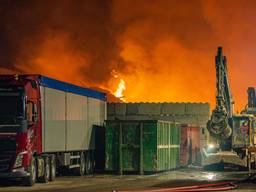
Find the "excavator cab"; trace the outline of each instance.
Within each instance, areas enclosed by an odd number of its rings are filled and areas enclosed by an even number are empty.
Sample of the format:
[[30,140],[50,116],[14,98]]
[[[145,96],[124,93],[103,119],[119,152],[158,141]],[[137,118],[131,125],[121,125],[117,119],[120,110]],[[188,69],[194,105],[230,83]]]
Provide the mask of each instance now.
[[254,145],[256,141],[256,133],[255,135],[256,129],[255,118],[251,115],[246,115],[245,114],[241,115],[233,116],[233,122],[232,120],[233,126],[232,143],[232,147],[233,149],[240,148],[249,147]]

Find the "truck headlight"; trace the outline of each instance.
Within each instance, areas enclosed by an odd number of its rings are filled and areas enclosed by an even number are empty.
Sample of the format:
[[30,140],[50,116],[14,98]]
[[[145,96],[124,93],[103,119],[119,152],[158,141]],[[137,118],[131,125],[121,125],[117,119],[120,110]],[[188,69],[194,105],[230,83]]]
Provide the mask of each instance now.
[[19,153],[16,158],[13,168],[15,168],[22,167],[24,154],[28,153],[26,152],[28,151],[24,151],[20,153]]

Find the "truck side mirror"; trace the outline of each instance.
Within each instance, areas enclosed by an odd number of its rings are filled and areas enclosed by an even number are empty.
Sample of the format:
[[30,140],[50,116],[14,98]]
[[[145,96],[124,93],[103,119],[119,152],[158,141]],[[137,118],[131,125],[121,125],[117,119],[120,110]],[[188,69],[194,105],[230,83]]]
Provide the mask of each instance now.
[[38,121],[38,116],[37,107],[35,103],[31,101],[28,101],[27,104],[27,110],[26,112],[27,116],[28,124],[31,125]]
[[33,122],[37,122],[38,120],[38,113],[37,106],[34,102],[33,105],[33,113],[32,120]]
[[26,114],[29,126],[30,125],[34,124],[33,123],[33,102],[32,101],[28,101],[26,107]]

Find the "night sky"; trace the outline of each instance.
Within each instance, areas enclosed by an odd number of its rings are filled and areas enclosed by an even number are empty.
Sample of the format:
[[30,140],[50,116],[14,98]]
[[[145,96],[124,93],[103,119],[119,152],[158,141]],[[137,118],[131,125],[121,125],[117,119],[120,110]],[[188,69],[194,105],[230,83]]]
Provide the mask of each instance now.
[[255,69],[256,31],[256,1],[238,0],[139,0],[50,0],[39,1],[15,0],[0,0],[0,73],[38,73],[80,85],[100,88],[112,93],[116,91],[120,79],[124,80],[126,88],[123,93],[126,101],[171,102],[210,102],[213,108],[215,97],[215,66],[214,59],[218,46],[223,46],[224,53],[227,57],[230,82],[237,109],[241,109],[246,104],[247,94],[247,87],[256,85]]

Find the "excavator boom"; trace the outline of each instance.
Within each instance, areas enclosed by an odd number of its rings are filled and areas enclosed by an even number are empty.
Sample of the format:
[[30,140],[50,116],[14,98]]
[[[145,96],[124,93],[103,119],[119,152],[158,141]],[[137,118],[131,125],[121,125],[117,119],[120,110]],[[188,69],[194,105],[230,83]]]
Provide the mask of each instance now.
[[232,133],[232,129],[230,127],[229,123],[229,119],[232,118],[233,114],[233,101],[231,93],[228,79],[227,66],[227,60],[222,51],[222,47],[218,47],[218,50],[217,55],[215,60],[216,72],[216,93],[217,91],[216,100],[216,104],[215,108],[212,113],[211,118],[208,122],[207,124],[207,128],[211,136],[215,138],[219,141],[221,147],[222,145],[225,150],[226,150],[227,146],[229,149],[230,145],[229,138]]

